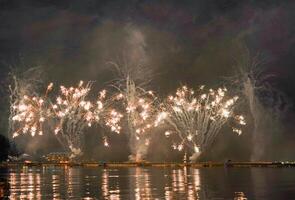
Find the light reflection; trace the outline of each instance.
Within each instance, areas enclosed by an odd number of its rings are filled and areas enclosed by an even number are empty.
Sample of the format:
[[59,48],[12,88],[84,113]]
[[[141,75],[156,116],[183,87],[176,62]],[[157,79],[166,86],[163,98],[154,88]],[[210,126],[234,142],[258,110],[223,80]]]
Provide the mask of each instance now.
[[[118,182],[119,176],[115,174],[112,174],[117,171],[112,171],[108,169],[103,169],[102,177],[102,181],[101,186],[103,196],[105,199],[116,200],[120,200],[120,193],[121,193]],[[111,180],[111,181],[109,180],[110,178]],[[112,184],[109,183],[111,182]]]
[[52,183],[53,195],[53,199],[54,199],[58,200],[60,197],[59,191],[60,183],[59,176],[57,175],[52,175]]
[[36,200],[41,199],[41,182],[40,173],[34,169],[31,169],[23,168],[21,172],[19,173],[15,172],[11,172],[9,175],[9,179],[10,191],[9,199],[38,199]]
[[[228,188],[223,191],[223,186],[218,184],[218,177],[213,176],[212,171],[205,171],[201,169],[191,168],[176,168],[172,169],[154,168],[143,168],[139,167],[124,169],[100,169],[102,168],[89,169],[74,167],[59,168],[59,167],[43,168],[26,168],[10,170],[7,178],[10,189],[8,199],[83,199],[87,200],[94,199],[109,199],[113,200],[128,199],[144,200],[155,199],[185,199],[189,200],[198,199],[211,199],[217,197],[222,199],[223,197],[218,195],[225,195],[228,199],[229,195],[233,200],[247,200],[246,194],[241,191],[239,192],[232,191]],[[215,184],[215,188],[213,191],[211,186]],[[214,193],[217,190],[222,193]]]
[[102,189],[102,193],[104,197],[108,197],[109,195],[109,186],[108,175],[108,171],[105,169],[103,169],[102,179],[102,183],[101,185]]
[[193,169],[189,170],[189,168],[183,167],[185,168],[174,169],[172,170],[171,175],[172,178],[171,183],[171,187],[165,187],[165,199],[167,200],[180,198],[185,199],[191,200],[195,199],[199,199],[199,195],[198,193],[200,189],[200,178],[199,169]]
[[81,194],[82,187],[85,187],[82,180],[81,181],[82,177],[80,176],[82,176],[80,168],[72,167],[68,167],[70,168],[66,169],[66,176],[68,183],[67,182],[68,190],[68,198],[72,198],[76,197],[81,198],[82,195]]
[[147,169],[141,168],[137,167],[139,168],[133,168],[129,170],[130,176],[129,182],[130,184],[130,190],[134,192],[134,195],[132,195],[132,199],[135,198],[136,200],[147,199],[145,200],[155,199],[153,198],[150,176],[149,172]]
[[199,200],[200,196],[199,198],[199,193],[201,189],[200,172],[200,170],[198,169],[191,169],[192,175],[191,173],[192,177],[192,184],[189,184],[189,192],[188,199],[195,199],[196,196]]

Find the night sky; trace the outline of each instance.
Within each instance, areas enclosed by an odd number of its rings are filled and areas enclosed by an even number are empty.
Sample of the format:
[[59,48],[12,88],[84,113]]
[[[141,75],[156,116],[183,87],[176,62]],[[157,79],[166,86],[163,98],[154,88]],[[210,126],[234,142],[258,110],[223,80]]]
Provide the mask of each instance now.
[[[181,84],[187,84],[193,87],[202,84],[217,86],[224,81],[224,77],[233,75],[234,71],[235,59],[239,59],[239,46],[245,43],[252,55],[260,54],[267,72],[276,76],[268,81],[274,87],[286,95],[287,100],[291,106],[284,115],[282,125],[284,129],[278,134],[279,142],[273,148],[285,147],[276,155],[267,157],[273,159],[279,157],[286,159],[294,159],[294,151],[292,147],[295,143],[294,123],[295,119],[293,104],[295,96],[295,1],[265,0],[239,0],[184,0],[180,1],[124,0],[113,1],[81,0],[58,1],[48,0],[0,0],[0,79],[2,87],[0,100],[1,104],[1,133],[6,136],[7,96],[5,86],[10,65],[22,68],[39,65],[46,69],[45,83],[50,82],[67,85],[76,83],[80,80],[96,80],[96,90],[103,88],[115,77],[107,62],[117,60],[125,52],[130,52],[130,45],[128,41],[130,30],[138,33],[142,40],[148,65],[153,72],[153,79],[148,86],[162,96],[174,91]],[[237,158],[248,159],[249,146],[246,134],[244,140],[228,137],[226,142],[216,146],[214,159]],[[106,156],[98,155],[99,159],[104,159],[108,156],[118,160],[126,160],[127,154],[117,154],[122,150],[119,145],[127,143],[125,137],[114,137],[113,150],[105,150],[99,146],[93,147],[89,152],[101,152]],[[162,153],[158,154],[151,152],[150,158],[172,160],[174,156],[166,156],[171,151],[161,147],[157,147]],[[121,145],[127,147],[123,150],[128,152],[128,145]],[[240,147],[240,151],[232,150]]]

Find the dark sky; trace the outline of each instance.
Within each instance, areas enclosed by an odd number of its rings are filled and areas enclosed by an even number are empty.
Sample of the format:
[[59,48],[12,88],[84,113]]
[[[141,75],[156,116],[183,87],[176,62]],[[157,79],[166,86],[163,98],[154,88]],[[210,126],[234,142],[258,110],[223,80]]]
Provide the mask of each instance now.
[[[271,84],[286,94],[292,103],[295,99],[295,34],[295,1],[269,0],[177,0],[173,1],[131,0],[106,1],[90,0],[71,0],[67,1],[59,0],[0,0],[0,58],[1,62],[0,75],[1,85],[5,84],[8,69],[8,65],[19,65],[20,60],[29,66],[42,65],[46,70],[46,80],[64,84],[75,83],[81,79],[86,80],[96,80],[99,88],[105,87],[105,83],[114,78],[107,61],[116,61],[125,52],[130,52],[130,45],[127,41],[130,36],[130,30],[139,34],[144,44],[144,52],[148,59],[148,64],[154,73],[154,77],[150,87],[162,94],[167,94],[180,84],[185,83],[193,86],[197,84],[218,85],[224,76],[232,75],[239,44],[245,43],[253,55],[258,53],[262,55],[269,72],[276,75]],[[3,97],[0,102],[5,102]]]
[[[6,63],[15,63],[20,57],[25,60],[27,65],[41,64],[62,76],[57,78],[54,72],[50,73],[57,79],[65,80],[82,79],[98,79],[102,73],[101,68],[105,67],[107,61],[114,59],[126,48],[123,44],[126,39],[126,26],[132,26],[145,36],[146,51],[151,60],[150,65],[155,68],[160,77],[155,77],[156,81],[169,84],[161,87],[174,88],[179,82],[217,84],[216,77],[230,74],[232,69],[235,51],[235,40],[239,39],[246,43],[252,53],[262,53],[269,66],[280,77],[282,86],[288,94],[293,96],[293,86],[288,81],[293,78],[294,32],[294,11],[295,4],[290,1],[258,1],[210,0],[188,1],[100,1],[93,0],[48,1],[0,0],[0,59]],[[6,73],[1,73],[2,78]],[[79,69],[83,69],[82,75]]]

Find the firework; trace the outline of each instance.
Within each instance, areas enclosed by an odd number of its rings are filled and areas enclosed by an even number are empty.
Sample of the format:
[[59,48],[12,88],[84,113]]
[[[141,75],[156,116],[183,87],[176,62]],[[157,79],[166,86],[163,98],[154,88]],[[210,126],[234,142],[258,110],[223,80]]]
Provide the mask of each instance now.
[[92,82],[85,83],[81,80],[77,87],[70,87],[60,86],[60,93],[56,98],[54,104],[48,97],[48,93],[53,89],[53,83],[49,84],[45,93],[45,95],[41,96],[36,95],[31,97],[27,95],[13,95],[14,99],[11,104],[11,123],[13,126],[13,138],[23,134],[31,134],[31,136],[39,135],[43,135],[45,122],[49,127],[54,126],[54,132],[59,141],[65,148],[70,150],[75,155],[81,154],[84,137],[84,132],[86,127],[90,127],[94,124],[98,124],[104,127],[110,128],[112,132],[120,133],[121,127],[119,124],[123,115],[121,114],[111,107],[112,101],[106,98],[106,90],[101,91],[98,96],[97,101],[93,103],[87,99],[91,90]]
[[122,102],[125,113],[127,124],[129,140],[131,150],[132,154],[129,159],[138,161],[144,159],[147,153],[151,138],[151,130],[157,126],[156,119],[157,115],[156,102],[156,98],[152,91],[147,91],[140,87],[137,87],[133,81],[128,78],[126,80],[126,86],[119,88],[119,93],[115,95],[115,99]]
[[[85,84],[81,80],[77,87],[71,87],[67,88],[63,86],[60,86],[60,95],[56,98],[56,102],[52,106],[52,110],[58,122],[56,127],[54,131],[56,135],[61,137],[66,140],[67,145],[73,153],[77,152],[80,154],[84,139],[84,132],[87,127],[90,127],[94,124],[98,124],[104,126],[110,127],[112,131],[119,133],[121,129],[119,122],[123,116],[115,110],[110,107],[110,104],[106,98],[106,91],[104,90],[99,93],[96,103],[93,103],[87,99],[92,86],[91,81]],[[73,152],[72,149],[76,150]]]
[[126,29],[126,39],[124,43],[125,47],[123,51],[117,56],[115,61],[107,62],[111,65],[112,69],[116,71],[117,82],[113,85],[119,92],[115,95],[120,102],[119,107],[123,110],[126,124],[124,127],[127,131],[124,131],[127,135],[131,152],[130,159],[133,160],[141,160],[145,158],[151,139],[151,131],[154,126],[154,122],[156,109],[154,100],[156,99],[152,92],[146,90],[146,86],[151,82],[153,77],[155,68],[152,68],[149,57],[145,49],[145,37],[143,33],[135,27],[129,25]]
[[[42,69],[38,67],[34,67],[20,73],[16,68],[12,68],[8,75],[9,79],[9,90],[10,94],[9,97],[10,103],[9,126],[9,136],[14,138],[21,134],[29,133],[32,135],[43,134],[42,129],[43,119],[44,121],[43,115],[45,115],[43,107],[46,106],[44,102],[45,98],[37,94],[37,90],[38,91],[42,82],[41,80],[42,74]],[[49,90],[45,93],[47,94]]]
[[25,95],[16,102],[12,107],[12,120],[15,129],[12,136],[14,138],[20,135],[21,134],[30,134],[34,137],[36,134],[41,135],[43,135],[43,125],[45,121],[50,115],[50,113],[48,109],[48,105],[47,96],[48,92],[52,90],[53,85],[54,84],[50,83],[47,88],[45,95],[41,97],[35,96],[32,97]]
[[54,114],[58,125],[56,126],[54,131],[57,136],[67,141],[65,145],[73,152],[71,153],[77,154],[81,153],[81,148],[83,137],[83,132],[85,128],[90,122],[91,126],[92,112],[89,111],[92,106],[91,102],[84,100],[89,93],[91,88],[91,83],[87,83],[84,87],[82,80],[77,87],[71,87],[67,88],[64,86],[60,86],[60,95],[56,98],[56,102],[52,106],[52,111]]
[[[194,156],[198,156],[207,149],[208,149],[220,131],[223,125],[232,118],[238,122],[240,126],[246,124],[244,117],[240,115],[234,115],[233,111],[238,98],[237,96],[230,98],[226,96],[227,92],[227,88],[220,88],[216,90],[210,89],[206,93],[202,85],[199,90],[196,91],[185,86],[184,87],[179,88],[174,96],[169,96],[162,105],[162,111],[158,115],[158,121],[165,121],[171,128],[165,132],[165,136],[170,136],[171,133],[176,133],[181,141],[172,145],[173,149],[182,151],[186,146],[194,152]],[[233,128],[233,131],[240,135],[242,133],[240,128]]]

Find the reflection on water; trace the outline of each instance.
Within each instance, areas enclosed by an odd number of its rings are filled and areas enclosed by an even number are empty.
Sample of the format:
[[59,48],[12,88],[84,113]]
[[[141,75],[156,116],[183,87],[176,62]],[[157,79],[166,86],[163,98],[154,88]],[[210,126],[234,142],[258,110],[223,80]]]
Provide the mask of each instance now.
[[19,173],[10,173],[9,179],[10,189],[10,199],[17,199],[18,197],[21,199],[41,199],[41,180],[40,173],[36,173],[31,171],[26,168],[22,168],[24,170]]
[[295,195],[294,189],[295,183],[295,173],[293,169],[237,169],[233,168],[229,169],[219,168],[198,169],[190,168],[121,168],[116,169],[65,167],[46,167],[40,168],[34,167],[30,168],[24,167],[23,168],[1,169],[0,174],[1,181],[0,194],[3,198],[4,194],[11,199],[109,199],[113,200],[126,199],[164,199],[168,200],[173,199],[226,199],[243,200],[248,199],[289,199]]

